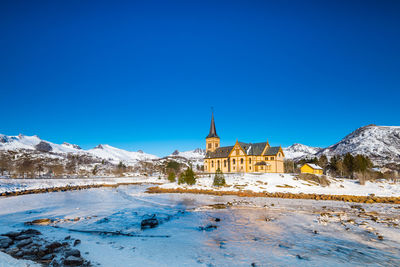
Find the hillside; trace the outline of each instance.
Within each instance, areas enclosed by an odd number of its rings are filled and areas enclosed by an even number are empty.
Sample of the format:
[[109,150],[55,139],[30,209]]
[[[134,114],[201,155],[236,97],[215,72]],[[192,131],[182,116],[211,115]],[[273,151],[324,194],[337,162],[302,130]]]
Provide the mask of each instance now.
[[78,145],[70,144],[65,142],[62,144],[56,144],[42,139],[35,135],[33,136],[26,136],[21,134],[17,136],[8,136],[1,134],[0,137],[0,150],[4,151],[23,152],[31,154],[40,154],[42,158],[47,156],[52,157],[58,157],[62,158],[72,154],[73,155],[83,155],[87,157],[91,157],[97,159],[103,159],[110,162],[110,163],[117,164],[122,161],[125,165],[135,165],[138,161],[159,159],[154,155],[145,153],[140,151],[136,152],[129,151],[113,147],[105,144],[99,145],[92,149],[86,150],[81,149]]
[[322,148],[317,147],[313,147],[297,143],[285,148],[283,148],[283,150],[286,158],[289,159],[294,160],[298,160],[306,158],[313,158],[318,152],[322,150]]
[[324,155],[330,157],[334,155],[343,155],[347,153],[350,153],[354,155],[359,154],[365,155],[371,158],[376,164],[396,163],[400,163],[400,127],[396,126],[383,126],[369,125],[360,128],[349,134],[337,143],[322,150],[317,153],[317,156]]

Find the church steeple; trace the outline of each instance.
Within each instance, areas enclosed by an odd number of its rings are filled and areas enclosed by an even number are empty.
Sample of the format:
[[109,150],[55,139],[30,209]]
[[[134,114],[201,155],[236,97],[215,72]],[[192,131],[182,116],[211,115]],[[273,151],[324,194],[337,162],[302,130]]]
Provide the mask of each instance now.
[[215,137],[219,138],[217,134],[215,125],[213,112],[212,111],[212,116],[211,120],[210,131],[207,137],[205,138],[210,138]]
[[217,134],[215,125],[213,111],[211,120],[210,131],[207,137],[206,138],[206,151],[209,152],[214,152],[219,146],[220,148],[220,139],[218,135]]

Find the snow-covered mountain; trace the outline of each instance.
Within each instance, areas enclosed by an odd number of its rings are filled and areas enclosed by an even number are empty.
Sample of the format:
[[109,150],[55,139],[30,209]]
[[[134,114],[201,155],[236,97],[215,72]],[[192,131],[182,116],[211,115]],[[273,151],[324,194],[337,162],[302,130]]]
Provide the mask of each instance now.
[[98,157],[109,161],[117,165],[121,161],[128,165],[132,165],[138,162],[138,161],[159,159],[154,155],[145,153],[141,151],[136,152],[128,151],[110,146],[111,145],[99,145],[94,148],[86,151],[89,153]]
[[181,152],[177,150],[176,150],[170,155],[168,156],[174,157],[172,156],[183,157],[190,160],[198,159],[202,159],[204,158],[206,153],[205,149],[197,148],[198,149],[187,151]]
[[292,145],[283,149],[285,156],[286,159],[298,160],[306,158],[313,158],[318,152],[322,150],[322,148],[317,147],[313,147],[297,143],[296,143]]
[[29,151],[63,155],[72,154],[76,154],[89,156],[107,160],[112,163],[117,164],[121,161],[127,165],[133,165],[139,161],[157,159],[157,156],[145,153],[141,151],[139,152],[134,152],[116,148],[108,145],[99,145],[93,149],[85,150],[82,149],[77,145],[66,143],[60,145],[47,141],[41,139],[37,136],[26,136],[21,134],[17,136],[7,136],[0,133],[0,150],[11,151],[18,151],[22,150]]
[[7,150],[14,151],[23,149],[28,150],[36,150],[44,152],[63,153],[82,153],[82,150],[78,146],[65,143],[61,145],[50,142],[40,139],[37,135],[31,136],[26,136],[21,134],[17,136],[7,136],[0,133],[0,150]]
[[400,163],[400,126],[383,126],[369,125],[360,128],[345,137],[339,142],[320,151],[316,154],[319,156],[324,154],[328,156],[339,155],[350,153],[354,155],[359,154],[365,155],[371,158],[375,163],[382,164],[395,162]]
[[[336,155],[342,155],[348,153],[355,155],[360,154],[370,157],[374,163],[378,164],[395,163],[400,163],[400,126],[383,126],[369,125],[360,128],[345,137],[337,143],[326,148],[312,147],[301,144],[295,144],[283,149],[287,159],[299,160],[305,158],[311,158],[317,156],[325,155],[329,157]],[[77,154],[98,159],[103,159],[114,164],[118,164],[121,160],[125,165],[134,165],[140,161],[150,161],[159,159],[159,157],[139,151],[138,152],[128,151],[107,145],[100,145],[92,149],[86,150],[81,149],[78,145],[74,145],[66,143],[61,144],[57,144],[40,139],[38,136],[24,136],[26,135],[10,136],[0,134],[0,150],[20,151],[19,150],[31,151],[54,157],[65,157],[70,154]],[[199,148],[194,150],[181,152],[176,150],[170,155],[161,159],[175,159],[176,161],[202,165],[205,154],[205,150]]]

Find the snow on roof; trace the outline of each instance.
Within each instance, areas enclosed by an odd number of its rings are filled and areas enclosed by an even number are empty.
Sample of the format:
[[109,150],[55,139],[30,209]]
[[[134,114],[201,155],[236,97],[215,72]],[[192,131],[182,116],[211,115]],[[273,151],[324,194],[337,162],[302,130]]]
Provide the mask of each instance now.
[[314,169],[319,170],[323,170],[321,167],[315,164],[307,163],[307,165]]

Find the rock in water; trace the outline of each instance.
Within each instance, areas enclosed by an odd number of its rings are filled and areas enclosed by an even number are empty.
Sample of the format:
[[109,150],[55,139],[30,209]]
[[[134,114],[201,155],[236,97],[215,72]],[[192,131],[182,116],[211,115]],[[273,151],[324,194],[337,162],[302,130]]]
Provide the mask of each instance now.
[[64,261],[63,264],[67,266],[81,266],[83,264],[84,260],[82,258],[73,256],[71,256],[67,257]]
[[0,236],[0,248],[4,249],[7,248],[13,243],[12,239],[6,236]]
[[70,250],[66,250],[64,253],[65,257],[68,258],[70,256],[80,257],[81,255],[80,251],[76,249],[72,249]]
[[38,219],[30,222],[24,223],[27,225],[48,225],[53,222],[51,219],[45,218],[43,219]]
[[143,219],[141,223],[141,228],[142,230],[145,229],[157,227],[159,224],[159,222],[155,215],[151,216],[153,217],[147,219]]

